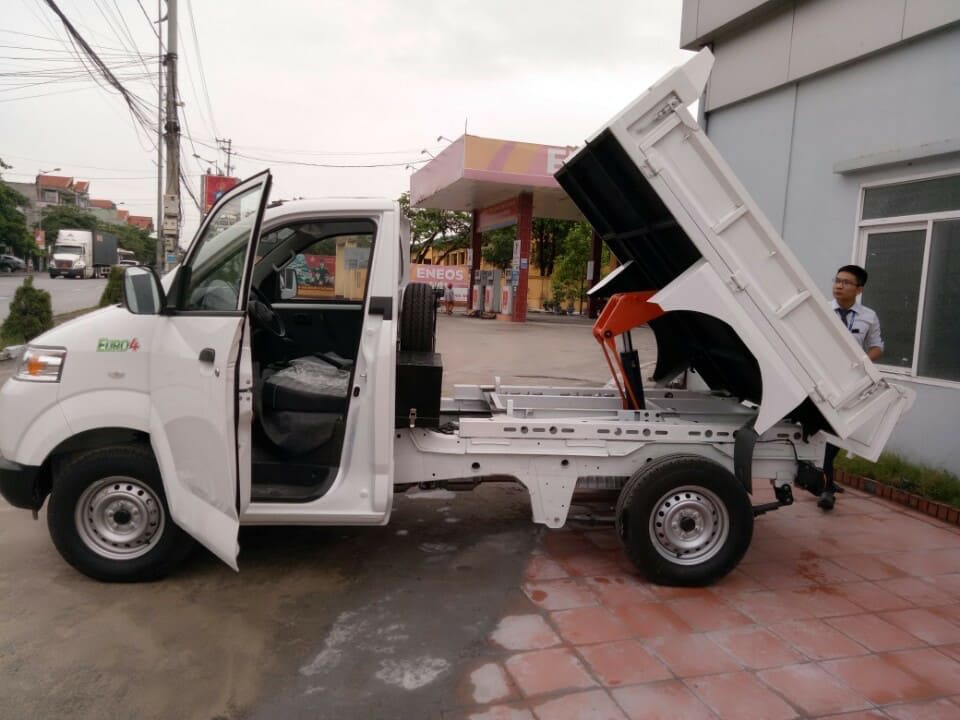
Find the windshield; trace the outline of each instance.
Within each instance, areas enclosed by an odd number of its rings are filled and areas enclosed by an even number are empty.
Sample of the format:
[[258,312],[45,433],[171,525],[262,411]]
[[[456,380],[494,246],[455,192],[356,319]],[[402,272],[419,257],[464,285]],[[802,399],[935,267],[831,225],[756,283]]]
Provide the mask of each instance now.
[[81,255],[85,253],[82,246],[55,244],[53,251],[56,254],[70,254]]

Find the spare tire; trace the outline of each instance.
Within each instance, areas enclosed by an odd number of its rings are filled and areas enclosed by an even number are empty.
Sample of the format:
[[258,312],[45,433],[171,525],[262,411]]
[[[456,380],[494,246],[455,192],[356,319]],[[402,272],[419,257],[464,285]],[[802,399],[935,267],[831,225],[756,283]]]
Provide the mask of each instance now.
[[431,286],[425,283],[409,283],[404,291],[399,321],[400,325],[399,334],[400,350],[410,352],[433,352],[435,347],[436,307],[435,295]]

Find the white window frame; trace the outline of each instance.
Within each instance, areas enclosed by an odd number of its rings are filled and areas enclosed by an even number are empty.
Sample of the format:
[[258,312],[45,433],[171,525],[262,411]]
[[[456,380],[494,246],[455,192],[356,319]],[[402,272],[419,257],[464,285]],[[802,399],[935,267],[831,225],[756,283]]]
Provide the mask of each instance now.
[[960,388],[960,382],[918,375],[919,351],[927,281],[929,256],[934,222],[945,220],[960,220],[960,209],[942,212],[919,213],[915,215],[862,219],[863,208],[866,191],[875,187],[897,185],[955,175],[960,175],[960,167],[953,169],[924,174],[915,174],[884,179],[861,184],[857,212],[857,224],[852,261],[863,267],[866,261],[868,238],[871,233],[925,230],[922,265],[914,340],[913,364],[910,368],[883,364],[882,357],[876,364],[883,373],[920,384],[954,388]]

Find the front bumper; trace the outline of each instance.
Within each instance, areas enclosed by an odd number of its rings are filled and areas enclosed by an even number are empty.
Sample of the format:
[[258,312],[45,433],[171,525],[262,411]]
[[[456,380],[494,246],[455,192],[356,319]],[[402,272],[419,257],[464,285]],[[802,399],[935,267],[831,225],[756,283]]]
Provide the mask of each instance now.
[[0,457],[0,493],[9,503],[15,507],[34,510],[39,510],[45,498],[40,489],[39,477],[40,467],[21,465]]

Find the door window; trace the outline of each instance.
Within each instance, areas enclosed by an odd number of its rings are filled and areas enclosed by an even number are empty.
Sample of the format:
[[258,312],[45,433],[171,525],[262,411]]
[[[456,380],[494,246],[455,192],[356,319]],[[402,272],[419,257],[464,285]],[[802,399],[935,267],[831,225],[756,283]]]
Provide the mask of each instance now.
[[260,183],[241,193],[215,210],[197,240],[184,268],[184,285],[178,309],[184,311],[237,311],[241,309],[241,291],[248,248],[251,242],[265,185]]
[[377,226],[371,219],[309,222],[288,226],[264,234],[259,250],[265,257],[275,255],[289,259],[279,267],[284,288],[296,289],[292,299],[362,302],[365,296],[367,277]]

